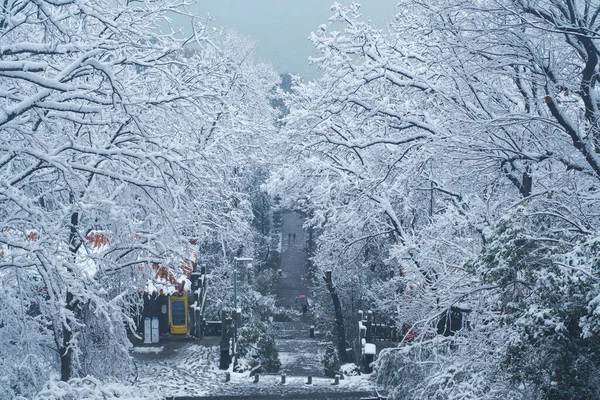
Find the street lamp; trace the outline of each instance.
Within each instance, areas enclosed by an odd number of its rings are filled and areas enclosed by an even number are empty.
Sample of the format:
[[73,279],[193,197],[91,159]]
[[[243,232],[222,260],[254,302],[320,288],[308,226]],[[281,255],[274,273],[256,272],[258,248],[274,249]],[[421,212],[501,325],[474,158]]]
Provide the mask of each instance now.
[[[244,258],[234,257],[234,268],[233,272],[234,278],[234,318],[233,333],[232,352],[234,357],[233,361],[235,366],[237,362],[237,329],[240,322],[241,310],[238,310],[237,303],[237,269],[240,265],[238,264],[246,262],[248,263],[248,268],[250,268],[252,264],[253,258]],[[249,270],[246,272],[249,273]]]
[[237,312],[238,307],[237,306],[237,282],[238,268],[240,263],[247,262],[249,267],[253,264],[250,263],[253,262],[253,258],[247,258],[235,257],[234,260],[234,268],[233,272],[234,278],[234,308]]

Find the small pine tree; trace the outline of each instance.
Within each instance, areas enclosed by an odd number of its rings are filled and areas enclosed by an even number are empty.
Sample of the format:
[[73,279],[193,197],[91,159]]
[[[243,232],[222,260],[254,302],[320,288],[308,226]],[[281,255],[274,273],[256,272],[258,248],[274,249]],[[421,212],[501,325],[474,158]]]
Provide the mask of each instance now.
[[325,375],[329,377],[333,377],[338,374],[341,366],[338,354],[332,346],[328,346],[322,362],[324,366],[324,371]]
[[278,372],[282,365],[279,359],[278,351],[273,336],[262,336],[258,343],[258,354],[260,362],[264,371],[267,372]]

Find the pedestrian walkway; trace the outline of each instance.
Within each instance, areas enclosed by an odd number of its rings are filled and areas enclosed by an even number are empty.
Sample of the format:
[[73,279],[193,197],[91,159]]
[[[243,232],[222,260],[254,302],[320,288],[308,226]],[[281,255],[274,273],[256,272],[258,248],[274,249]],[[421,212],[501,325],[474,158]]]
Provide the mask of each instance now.
[[305,237],[302,225],[304,221],[300,213],[288,211],[282,213],[282,237],[281,274],[276,290],[276,302],[278,306],[288,309],[286,315],[292,316],[290,321],[278,322],[273,323],[273,332],[282,365],[281,371],[289,375],[300,376],[324,376],[322,361],[328,342],[321,342],[314,338],[310,338],[310,329],[312,322],[310,307],[310,298],[308,298],[309,310],[306,315],[302,314],[301,309],[300,296],[309,296],[309,281],[306,271],[307,257],[305,247]]
[[282,364],[281,371],[290,376],[301,376],[305,377],[309,375],[316,377],[320,376],[324,376],[324,371],[322,361],[328,343],[319,341],[309,337],[310,325],[296,320],[297,321],[279,322],[274,323],[274,332],[276,339],[276,344],[279,354],[279,359]]
[[282,275],[279,280],[276,290],[276,297],[277,305],[281,307],[285,307],[291,310],[300,310],[299,300],[298,299],[300,295],[308,295],[308,280],[306,274],[306,265],[307,257],[305,249],[305,237],[303,227],[303,218],[301,214],[285,210],[282,214],[282,242],[281,267]]

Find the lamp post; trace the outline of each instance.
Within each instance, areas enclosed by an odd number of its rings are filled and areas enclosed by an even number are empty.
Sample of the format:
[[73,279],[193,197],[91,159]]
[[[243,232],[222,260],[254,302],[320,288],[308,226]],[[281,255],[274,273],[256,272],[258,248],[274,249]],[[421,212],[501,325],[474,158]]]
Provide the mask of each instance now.
[[233,339],[232,344],[233,362],[235,367],[237,360],[237,333],[238,323],[240,322],[241,310],[238,310],[237,301],[237,283],[238,267],[240,267],[240,263],[247,262],[249,263],[253,261],[253,258],[242,258],[234,257],[234,267],[233,271],[234,283],[234,298],[233,329]]
[[234,279],[234,309],[237,310],[237,267],[234,267],[233,273]]
[[252,265],[249,263],[253,262],[253,258],[245,258],[235,257],[234,260],[234,268],[233,272],[234,278],[234,308],[237,312],[238,307],[237,306],[237,284],[238,268],[240,267],[240,263],[246,262],[250,264],[247,265]]

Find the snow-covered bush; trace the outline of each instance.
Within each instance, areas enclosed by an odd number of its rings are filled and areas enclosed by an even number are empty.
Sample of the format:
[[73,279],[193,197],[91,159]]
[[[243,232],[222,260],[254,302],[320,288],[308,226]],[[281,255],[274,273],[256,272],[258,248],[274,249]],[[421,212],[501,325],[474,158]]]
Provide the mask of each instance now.
[[502,329],[510,333],[505,355],[501,361],[513,382],[533,386],[546,398],[592,398],[600,395],[600,383],[596,378],[600,370],[600,341],[592,326],[597,325],[598,315],[589,301],[597,297],[599,285],[597,277],[600,264],[597,238],[587,239],[578,232],[570,231],[566,225],[563,229],[555,229],[563,225],[563,221],[553,221],[552,216],[538,216],[533,203],[533,210],[525,209],[506,219],[500,225],[496,235],[492,236],[476,266],[485,282],[497,285]]
[[328,346],[322,360],[322,362],[324,369],[325,376],[332,377],[340,373],[340,369],[341,365],[339,357],[336,350],[333,346]]
[[279,371],[281,364],[273,335],[269,330],[271,318],[276,309],[273,296],[264,296],[253,290],[250,290],[244,295],[242,304],[247,306],[243,308],[242,321],[241,327],[238,330],[238,342],[237,346],[240,362],[238,365],[238,371],[242,371],[252,369],[261,372],[275,372]]
[[345,376],[349,376],[347,377],[353,376],[357,376],[361,375],[360,368],[356,364],[352,363],[347,363],[340,366],[340,372]]
[[66,382],[54,380],[48,381],[34,398],[36,400],[78,400],[82,399],[91,400],[136,399],[146,399],[152,397],[150,393],[145,393],[142,389],[133,387],[121,382],[103,382],[91,376],[87,376],[83,378],[73,378]]
[[279,355],[273,335],[268,332],[268,323],[263,321],[253,322],[247,321],[238,331],[238,344],[239,362],[237,368],[238,373],[248,370],[252,370],[258,372],[278,372],[281,367],[281,363],[279,359]]

